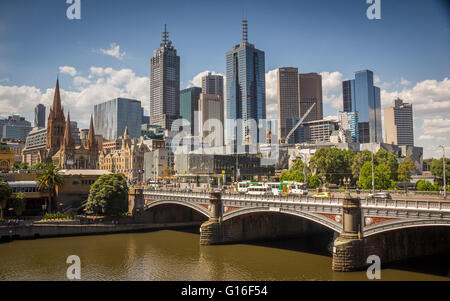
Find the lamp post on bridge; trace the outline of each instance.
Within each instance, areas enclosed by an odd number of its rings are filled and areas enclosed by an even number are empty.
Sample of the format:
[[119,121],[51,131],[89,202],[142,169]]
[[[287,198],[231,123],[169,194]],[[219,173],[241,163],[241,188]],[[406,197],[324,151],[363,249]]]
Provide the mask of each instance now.
[[447,195],[446,192],[446,165],[445,150],[445,146],[441,145],[438,147],[441,147],[443,150],[443,196],[445,200]]

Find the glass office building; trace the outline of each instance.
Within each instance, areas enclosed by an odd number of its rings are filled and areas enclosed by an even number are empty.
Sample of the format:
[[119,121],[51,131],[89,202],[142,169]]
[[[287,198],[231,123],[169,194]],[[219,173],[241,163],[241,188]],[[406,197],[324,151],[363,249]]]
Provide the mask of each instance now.
[[131,138],[139,138],[141,134],[142,112],[141,102],[137,100],[122,98],[117,98],[94,106],[94,121],[95,133],[98,135],[102,135],[105,140],[114,140],[123,135],[126,127],[128,127],[129,134]]
[[343,82],[343,102],[344,112],[357,112],[359,121],[358,120],[359,143],[382,142],[381,108],[380,88],[373,85],[373,72],[369,70],[363,70],[355,73],[355,79],[346,81]]
[[198,109],[198,103],[200,96],[202,92],[202,88],[196,87],[191,87],[180,91],[180,112],[181,118],[185,119],[185,120],[189,121],[190,125],[190,131],[193,136],[194,134],[195,125],[194,120],[194,114]]
[[[249,145],[255,143],[265,143],[265,128],[258,129],[259,121],[266,118],[265,79],[265,53],[255,48],[253,44],[248,43],[247,32],[247,21],[243,20],[243,40],[230,51],[226,53],[226,112],[227,144],[233,143]],[[234,126],[232,122],[240,119],[243,121],[242,125]]]

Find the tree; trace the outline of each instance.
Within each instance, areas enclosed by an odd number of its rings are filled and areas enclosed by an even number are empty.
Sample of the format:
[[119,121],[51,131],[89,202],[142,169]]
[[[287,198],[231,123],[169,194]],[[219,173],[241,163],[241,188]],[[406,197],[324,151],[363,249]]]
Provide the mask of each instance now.
[[316,188],[320,186],[321,182],[318,176],[317,175],[313,175],[309,174],[307,178],[307,186],[311,188]]
[[280,179],[281,182],[285,181],[289,181],[304,182],[304,176],[303,171],[305,167],[305,165],[301,159],[297,159],[297,160],[293,165],[290,170],[281,174]]
[[174,175],[176,173],[174,169],[173,169],[168,166],[167,165],[163,172],[163,177],[170,177]]
[[409,157],[405,157],[407,158],[404,158],[402,163],[398,165],[398,173],[397,171],[398,180],[402,182],[409,182],[411,179],[412,172],[414,171],[415,167],[414,163]]
[[46,164],[41,162],[39,162],[35,164],[30,167],[29,169],[32,170],[38,171],[44,169],[46,166]]
[[330,183],[338,184],[345,178],[351,177],[352,175],[351,165],[355,154],[352,150],[343,150],[335,148],[320,148],[313,156],[310,161],[310,166],[311,170],[315,170],[315,172],[319,178],[326,177],[326,181]]
[[29,167],[27,162],[15,162],[14,165],[14,169],[17,170],[27,170],[28,168]]
[[62,185],[64,180],[63,176],[59,173],[60,169],[56,167],[53,163],[49,163],[41,166],[41,168],[37,170],[38,173],[36,179],[38,185],[37,186],[38,190],[43,191],[48,191],[48,202],[47,207],[50,212],[55,208],[52,198],[55,193],[56,187]]
[[6,206],[7,201],[11,195],[12,193],[12,189],[10,185],[7,182],[0,180],[0,219],[4,218],[3,217],[3,210]]
[[389,167],[392,179],[395,181],[397,180],[398,166],[398,161],[396,156],[383,149],[380,149],[374,156],[374,163],[377,165],[385,164]]
[[111,216],[122,214],[128,210],[128,191],[126,179],[122,174],[109,174],[100,176],[91,187],[86,207],[88,214],[97,214]]
[[371,152],[367,150],[363,150],[365,151],[359,152],[355,155],[351,166],[353,179],[359,179],[362,166],[367,162],[371,162]]
[[[395,189],[395,183],[391,177],[390,169],[386,164],[381,164],[374,167],[374,171],[375,189]],[[366,162],[363,166],[361,170],[361,174],[360,178],[357,183],[357,184],[365,189],[372,189],[372,167],[371,162]]]
[[417,189],[417,190],[422,191],[435,191],[435,187],[431,182],[424,180],[419,180],[416,185]]
[[12,207],[16,213],[17,216],[21,216],[23,212],[26,208],[26,201],[25,197],[23,193],[18,193],[15,198],[12,199]]
[[[442,158],[438,160],[433,160],[431,164],[431,172],[435,179],[438,183],[439,185],[443,185],[443,160]],[[446,167],[446,183],[449,184],[450,178],[450,159],[446,158],[446,163],[445,161]]]

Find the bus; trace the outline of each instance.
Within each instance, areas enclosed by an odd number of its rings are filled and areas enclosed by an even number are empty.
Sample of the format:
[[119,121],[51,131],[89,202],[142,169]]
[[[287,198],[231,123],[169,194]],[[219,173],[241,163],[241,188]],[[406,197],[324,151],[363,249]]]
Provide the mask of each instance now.
[[284,182],[280,183],[277,196],[278,195],[292,195],[290,194],[299,195],[306,195],[308,194],[307,185],[303,183],[294,182],[286,181],[288,182]]
[[248,189],[247,194],[250,195],[267,195],[272,193],[272,189],[269,186],[265,185],[256,185],[252,186],[249,186]]

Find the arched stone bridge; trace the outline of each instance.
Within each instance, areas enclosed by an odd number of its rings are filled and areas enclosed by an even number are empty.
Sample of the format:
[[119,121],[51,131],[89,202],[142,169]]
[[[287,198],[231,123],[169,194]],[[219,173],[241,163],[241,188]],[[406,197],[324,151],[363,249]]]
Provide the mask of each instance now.
[[[260,212],[279,212],[304,218],[318,223],[340,233],[343,229],[342,209],[343,198],[317,198],[305,196],[255,196],[240,194],[221,194],[222,211],[222,221],[246,214]],[[450,202],[440,201],[383,200],[368,200],[360,199],[363,224],[361,234],[365,237],[382,232],[411,227],[430,226],[450,226]],[[176,204],[189,207],[201,213],[211,219],[210,193],[190,193],[170,191],[155,191],[153,192],[144,192],[145,210],[164,204]]]
[[[260,214],[276,212],[305,219],[321,225],[340,234],[334,243],[333,254],[333,269],[337,271],[345,271],[357,269],[366,265],[366,254],[377,254],[383,259],[388,262],[411,257],[426,255],[446,250],[450,251],[450,202],[435,200],[426,201],[366,199],[353,198],[349,195],[344,198],[316,198],[308,196],[255,196],[239,194],[205,193],[166,191],[147,191],[143,193],[144,199],[143,210],[150,210],[158,205],[173,204],[188,207],[204,215],[209,220],[202,225],[200,242],[205,245],[222,243],[227,242],[227,228],[223,225],[237,217],[255,213]],[[427,242],[422,245],[415,239],[419,236],[428,239],[444,240],[440,250],[431,250]],[[386,251],[390,247],[398,248],[398,252]],[[426,231],[416,232],[420,228],[427,228]]]

